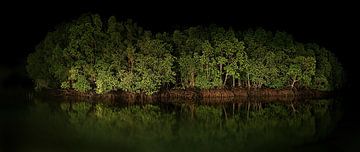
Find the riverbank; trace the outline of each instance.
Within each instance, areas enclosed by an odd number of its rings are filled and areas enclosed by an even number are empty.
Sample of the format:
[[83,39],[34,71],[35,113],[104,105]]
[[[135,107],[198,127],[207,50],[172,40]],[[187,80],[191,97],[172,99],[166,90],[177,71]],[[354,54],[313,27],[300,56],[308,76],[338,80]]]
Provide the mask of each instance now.
[[61,90],[57,89],[49,90],[44,90],[43,92],[56,96],[71,97],[93,99],[119,99],[117,98],[126,99],[134,99],[142,101],[163,98],[177,98],[190,100],[195,99],[202,99],[217,98],[215,99],[224,98],[237,98],[241,99],[256,98],[264,98],[275,99],[275,100],[283,98],[283,99],[302,98],[325,98],[331,96],[331,92],[315,90],[306,90],[284,89],[267,89],[269,88],[261,89],[251,89],[237,88],[235,89],[213,89],[207,90],[185,89],[187,90],[179,89],[163,90],[150,96],[145,94],[137,93],[133,93],[121,91],[114,91],[103,94],[96,94],[95,92],[83,93],[78,92],[73,90]]

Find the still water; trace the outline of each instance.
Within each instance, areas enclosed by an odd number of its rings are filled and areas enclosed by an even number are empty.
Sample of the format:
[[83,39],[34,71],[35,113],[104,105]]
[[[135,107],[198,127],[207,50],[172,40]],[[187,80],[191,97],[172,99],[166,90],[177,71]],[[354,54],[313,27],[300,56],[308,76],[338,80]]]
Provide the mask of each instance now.
[[[68,99],[43,95],[39,96],[32,93],[25,94],[26,102],[1,110],[2,136],[1,146],[3,151],[128,151],[267,151],[308,151],[307,147],[320,142],[328,137],[334,129],[341,118],[343,113],[340,100],[332,99],[272,100],[246,100],[219,102],[219,98],[213,102],[212,99],[193,101],[187,101],[179,99],[164,99],[157,101],[146,102],[106,101],[99,101],[75,99]],[[327,151],[326,146],[314,150],[322,150]]]

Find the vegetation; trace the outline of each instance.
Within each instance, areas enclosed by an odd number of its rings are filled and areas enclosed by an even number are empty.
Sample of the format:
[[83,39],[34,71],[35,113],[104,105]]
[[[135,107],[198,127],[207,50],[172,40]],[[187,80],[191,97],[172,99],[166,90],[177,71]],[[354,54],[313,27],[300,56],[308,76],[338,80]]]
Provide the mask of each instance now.
[[343,80],[342,67],[333,53],[315,44],[303,44],[295,41],[292,36],[284,32],[277,32],[273,33],[260,28],[254,30],[236,31],[230,28],[227,29],[213,25],[206,27],[198,26],[167,33],[152,33],[143,29],[131,20],[120,22],[114,17],[104,20],[98,15],[84,15],[74,21],[60,25],[53,31],[48,33],[44,40],[36,47],[35,52],[29,55],[27,69],[29,75],[34,81],[36,89],[52,88],[72,89],[81,92],[95,92],[100,94],[115,90],[120,90],[135,93],[143,93],[150,95],[164,88],[193,88],[206,89],[239,87],[248,88],[306,88],[322,90],[332,90],[341,88]]

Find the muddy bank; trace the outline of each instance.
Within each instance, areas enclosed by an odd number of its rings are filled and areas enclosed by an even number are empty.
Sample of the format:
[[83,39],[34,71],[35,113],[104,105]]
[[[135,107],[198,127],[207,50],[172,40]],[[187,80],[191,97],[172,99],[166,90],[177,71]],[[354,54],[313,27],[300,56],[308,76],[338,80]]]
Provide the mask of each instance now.
[[160,92],[154,96],[168,97],[172,97],[193,98],[217,98],[240,97],[245,97],[243,98],[252,97],[284,97],[282,98],[291,97],[295,97],[314,98],[318,98],[325,97],[330,95],[330,92],[321,91],[315,90],[303,90],[281,89],[249,89],[251,90],[245,89],[238,88],[234,89],[222,89],[200,90],[172,90],[164,92]]
[[132,101],[156,101],[162,98],[175,98],[189,100],[198,99],[207,100],[220,99],[223,101],[224,97],[230,100],[228,101],[233,101],[233,99],[240,99],[247,100],[250,98],[258,98],[278,100],[284,99],[303,98],[325,98],[331,96],[331,92],[320,91],[316,90],[303,90],[281,89],[252,89],[250,90],[246,89],[239,88],[235,89],[222,89],[200,90],[191,89],[185,90],[169,90],[161,91],[153,95],[149,96],[144,94],[136,93],[132,93],[120,91],[115,91],[99,95],[93,92],[89,93],[81,93],[71,90],[46,90],[46,92],[51,94],[55,96],[62,96],[83,99],[109,100],[120,99]]

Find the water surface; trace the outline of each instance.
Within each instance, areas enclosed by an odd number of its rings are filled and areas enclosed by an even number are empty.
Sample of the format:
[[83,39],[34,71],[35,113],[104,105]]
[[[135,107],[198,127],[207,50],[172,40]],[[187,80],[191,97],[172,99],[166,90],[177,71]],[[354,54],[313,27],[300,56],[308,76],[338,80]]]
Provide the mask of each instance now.
[[[3,118],[2,131],[3,149],[14,151],[301,151],[314,144],[321,142],[331,134],[341,118],[342,114],[340,101],[333,99],[312,99],[272,101],[251,99],[234,102],[228,101],[220,103],[218,99],[213,101],[209,99],[205,100],[187,101],[179,99],[169,99],[149,102],[103,101],[68,99],[44,95],[40,96],[29,93],[24,95],[26,98],[25,102],[2,110],[2,115],[10,115]],[[320,146],[320,148],[310,150],[322,150],[327,151],[326,146]]]

